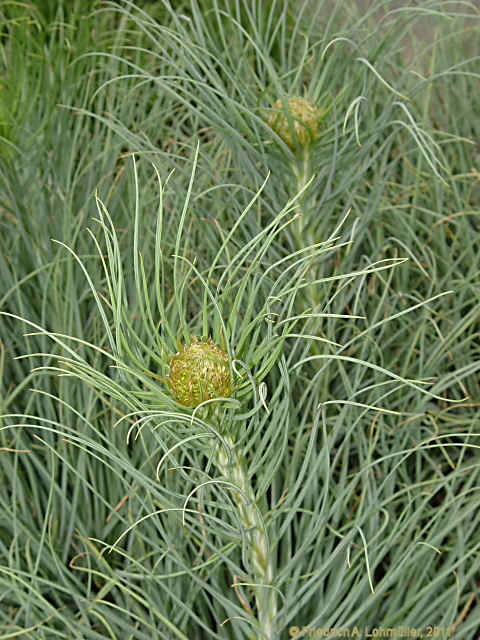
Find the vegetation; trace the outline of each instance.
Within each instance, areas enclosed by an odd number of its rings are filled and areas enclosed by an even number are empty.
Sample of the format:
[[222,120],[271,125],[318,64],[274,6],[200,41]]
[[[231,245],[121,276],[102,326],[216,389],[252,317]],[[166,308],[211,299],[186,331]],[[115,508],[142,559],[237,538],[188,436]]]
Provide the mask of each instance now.
[[478,79],[480,15],[473,3],[428,1],[399,8],[388,0],[361,14],[352,3],[240,0],[6,2],[0,8],[0,638],[142,639],[283,639],[378,633],[422,630],[426,637],[473,639],[480,625],[479,298],[480,132]]

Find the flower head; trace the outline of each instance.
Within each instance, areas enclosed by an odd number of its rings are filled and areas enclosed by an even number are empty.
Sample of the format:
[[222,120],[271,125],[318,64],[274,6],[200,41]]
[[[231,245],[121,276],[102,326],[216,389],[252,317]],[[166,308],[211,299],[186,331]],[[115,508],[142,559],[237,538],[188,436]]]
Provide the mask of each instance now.
[[[290,97],[286,102],[281,99],[277,100],[271,107],[268,119],[268,123],[291,149],[295,149],[296,143],[303,147],[308,144],[317,137],[319,112],[313,103],[308,98],[294,97]],[[296,139],[296,141],[292,136],[292,132]]]
[[179,352],[169,360],[170,373],[166,377],[167,384],[174,399],[179,403],[186,406],[196,406],[204,401],[218,397],[228,397],[232,391],[232,380],[230,375],[228,354],[209,339],[205,340],[193,338],[191,343],[181,347]]

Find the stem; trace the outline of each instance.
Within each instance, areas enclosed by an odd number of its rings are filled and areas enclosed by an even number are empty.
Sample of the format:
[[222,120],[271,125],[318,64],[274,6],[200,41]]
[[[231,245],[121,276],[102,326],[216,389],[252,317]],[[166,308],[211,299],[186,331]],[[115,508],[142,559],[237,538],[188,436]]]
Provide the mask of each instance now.
[[[297,180],[296,191],[298,193],[304,188],[309,175],[310,155],[308,147],[303,148],[303,156],[301,162],[294,161],[292,165],[292,171]],[[305,243],[303,236],[305,216],[304,206],[305,194],[304,194],[299,205],[299,211],[301,215],[298,219],[298,224],[296,228],[296,240],[297,250],[302,249]]]
[[249,580],[259,586],[253,587],[257,612],[257,618],[262,637],[266,640],[274,640],[275,636],[273,620],[277,612],[276,592],[271,586],[273,578],[273,571],[266,531],[259,512],[256,506],[254,492],[251,485],[243,462],[235,450],[231,436],[225,435],[225,439],[230,451],[230,458],[222,446],[217,448],[217,465],[223,476],[235,485],[240,491],[232,493],[232,498],[237,510],[238,515],[245,529],[245,534],[250,573]]
[[[300,192],[305,186],[310,176],[310,152],[308,146],[303,148],[303,155],[301,161],[295,161],[292,165],[292,171],[296,179],[296,193]],[[295,239],[296,249],[300,250],[307,246],[313,242],[310,237],[306,237],[307,233],[305,229],[306,213],[306,201],[307,195],[304,194],[299,204],[299,211],[300,215],[295,226]],[[306,307],[311,307],[313,312],[315,308],[316,304],[313,286],[308,286],[303,289],[303,297]],[[314,275],[311,270],[307,276],[311,274],[314,279]]]
[[[314,244],[313,234],[305,228],[305,223],[308,219],[306,214],[308,205],[307,200],[308,194],[304,194],[300,202],[299,207],[300,216],[295,227],[295,239],[296,249],[300,250],[307,246]],[[310,151],[308,146],[303,148],[303,156],[301,160],[295,161],[292,165],[292,172],[296,179],[296,185],[297,193],[302,190],[310,177],[311,166],[310,157]],[[318,301],[318,294],[316,296],[315,285],[309,284],[300,290],[296,303],[300,313],[304,312],[309,307],[314,314],[317,307]],[[311,354],[316,355],[322,353],[322,346],[314,340],[311,349]],[[304,277],[309,278],[313,281],[317,278],[316,269],[313,265],[306,273]]]

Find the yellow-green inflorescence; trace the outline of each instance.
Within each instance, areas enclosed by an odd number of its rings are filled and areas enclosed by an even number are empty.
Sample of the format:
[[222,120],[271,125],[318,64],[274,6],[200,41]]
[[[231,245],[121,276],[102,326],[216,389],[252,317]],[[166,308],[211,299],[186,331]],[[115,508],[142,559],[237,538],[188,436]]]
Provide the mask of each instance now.
[[179,403],[185,406],[196,406],[206,400],[210,400],[219,397],[228,397],[232,391],[232,379],[230,374],[228,354],[209,338],[207,340],[194,338],[188,345],[181,346],[179,352],[169,359],[170,372],[165,378],[173,398]]
[[[293,151],[298,143],[303,148],[316,138],[318,134],[318,129],[319,111],[310,99],[294,96],[285,100],[281,99],[277,100],[272,106],[269,113],[268,123],[271,127]],[[294,134],[295,138],[291,135]]]

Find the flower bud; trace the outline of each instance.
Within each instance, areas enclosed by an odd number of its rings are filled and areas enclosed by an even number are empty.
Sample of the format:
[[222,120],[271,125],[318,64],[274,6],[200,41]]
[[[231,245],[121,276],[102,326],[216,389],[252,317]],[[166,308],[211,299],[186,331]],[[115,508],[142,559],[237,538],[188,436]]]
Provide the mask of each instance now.
[[193,338],[192,343],[181,347],[179,352],[169,360],[170,373],[165,378],[173,398],[179,403],[185,406],[196,406],[204,401],[219,397],[228,397],[232,391],[232,380],[230,375],[228,354],[209,339],[205,340]]
[[[281,98],[272,105],[268,119],[268,123],[272,128],[284,141],[292,150],[295,149],[296,143],[303,147],[308,144],[317,137],[319,113],[315,106],[309,99],[298,97],[291,97],[285,102]],[[292,133],[294,133],[296,140],[292,137]],[[289,115],[286,114],[285,109],[286,108]]]

